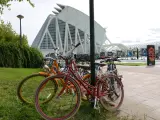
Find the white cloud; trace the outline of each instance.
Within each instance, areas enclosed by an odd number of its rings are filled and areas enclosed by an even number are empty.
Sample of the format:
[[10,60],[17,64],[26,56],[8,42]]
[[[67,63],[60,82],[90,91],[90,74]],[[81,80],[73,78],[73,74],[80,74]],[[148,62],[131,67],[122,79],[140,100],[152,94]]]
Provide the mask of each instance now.
[[[160,28],[160,18],[159,14],[160,8],[159,6],[160,2],[159,0],[99,0],[101,1],[95,0],[95,20],[100,23],[103,27],[108,27],[107,32],[108,38],[109,38],[111,42],[116,42],[129,41],[136,42],[141,41],[141,42],[154,38],[154,40],[158,40],[159,39],[155,36],[160,36],[160,33],[156,31],[153,31],[157,34],[152,34],[150,29],[153,28]],[[56,3],[58,3],[71,6],[89,15],[89,0],[46,0],[32,0],[35,4],[35,8],[33,8],[28,4],[26,2],[18,3],[13,3],[11,9],[11,11],[5,10],[4,14],[3,16],[6,21],[10,21],[12,24],[14,29],[18,32],[19,32],[19,22],[17,18],[16,19],[17,14],[23,14],[25,18],[22,20],[23,33],[28,35],[30,45],[33,41],[40,28],[49,14],[53,12],[52,11],[56,5]]]

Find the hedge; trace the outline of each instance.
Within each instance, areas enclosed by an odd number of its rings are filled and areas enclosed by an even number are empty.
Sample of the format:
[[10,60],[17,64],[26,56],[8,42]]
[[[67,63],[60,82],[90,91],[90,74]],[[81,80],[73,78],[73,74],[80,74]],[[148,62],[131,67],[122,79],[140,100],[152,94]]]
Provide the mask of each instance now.
[[20,47],[19,45],[11,43],[0,43],[0,67],[4,67],[19,68],[37,68],[41,67],[43,60],[43,56],[41,52],[35,48],[34,48],[27,46],[22,46]]

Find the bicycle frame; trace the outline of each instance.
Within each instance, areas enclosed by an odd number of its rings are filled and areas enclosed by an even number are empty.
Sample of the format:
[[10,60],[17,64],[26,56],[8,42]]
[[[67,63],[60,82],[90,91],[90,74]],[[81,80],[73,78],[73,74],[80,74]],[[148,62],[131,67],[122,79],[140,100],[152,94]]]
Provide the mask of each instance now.
[[[59,68],[59,66],[57,60],[53,60],[53,62],[51,68],[49,72],[40,72],[38,73],[47,77],[52,75],[53,74],[57,74],[61,72]],[[63,80],[59,80],[63,83],[61,84],[64,84],[64,81]],[[58,80],[55,80],[58,85],[59,85]],[[55,69],[54,70],[54,68],[55,68]]]
[[67,79],[71,77],[73,79],[81,86],[79,87],[82,87],[87,91],[88,95],[92,95],[90,96],[100,98],[102,95],[103,97],[103,95],[99,93],[98,88],[98,83],[100,82],[104,82],[99,79],[97,78],[99,77],[94,78],[96,79],[96,84],[97,85],[93,86],[83,80],[85,77],[90,77],[89,75],[82,78],[83,77],[79,75],[78,69],[74,60],[70,60],[70,61],[69,63],[67,59],[66,61],[67,68],[67,72],[65,74],[64,72],[65,78],[66,83],[64,87],[61,91],[58,96],[66,89],[64,88],[68,86],[67,85],[68,80]]

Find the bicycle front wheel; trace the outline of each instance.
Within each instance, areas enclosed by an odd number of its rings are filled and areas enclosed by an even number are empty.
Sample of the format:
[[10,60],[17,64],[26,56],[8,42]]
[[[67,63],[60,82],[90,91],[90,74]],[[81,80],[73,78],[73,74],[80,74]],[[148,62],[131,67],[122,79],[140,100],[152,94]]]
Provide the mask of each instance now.
[[[38,86],[41,82],[43,80],[47,77],[46,74],[34,73],[36,74],[32,74],[24,78],[19,84],[17,89],[17,93],[18,97],[23,103],[34,104],[34,98],[35,92]],[[56,81],[50,81],[50,83],[46,84],[46,87],[44,88],[48,88],[46,89],[45,89],[47,93],[46,96],[43,96],[43,100],[41,97],[41,103],[45,103],[49,101],[51,99],[52,99],[56,92],[58,87],[58,83],[57,85]],[[47,92],[47,89],[49,90],[49,88],[53,90],[49,92]]]
[[107,91],[108,94],[104,96],[103,95],[100,99],[100,102],[105,109],[109,111],[115,111],[119,109],[123,102],[124,96],[124,91],[122,81],[116,76],[110,76],[103,78],[104,82],[99,86],[99,90],[102,90],[99,92],[103,92],[102,93]]
[[[61,75],[51,76],[45,79],[39,86],[36,91],[35,98],[35,106],[37,110],[37,111],[44,119],[49,120],[65,120],[70,118],[75,115],[79,108],[81,103],[81,93],[79,85],[70,77],[67,77],[67,80],[64,74],[63,76],[61,73]],[[64,82],[63,85],[59,86],[56,94],[53,99],[48,102],[49,103],[44,104],[40,104],[40,99],[43,94],[43,90],[41,90],[42,87],[50,81],[54,80],[62,80],[63,78]]]

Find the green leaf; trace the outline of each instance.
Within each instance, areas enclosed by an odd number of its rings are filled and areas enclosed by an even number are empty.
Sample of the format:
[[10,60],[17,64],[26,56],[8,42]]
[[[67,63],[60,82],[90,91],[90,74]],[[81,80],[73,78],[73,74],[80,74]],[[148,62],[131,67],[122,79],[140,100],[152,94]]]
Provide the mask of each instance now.
[[[12,4],[13,0],[0,0],[0,14],[3,14],[4,8],[8,8],[10,11],[11,2]],[[34,6],[34,4],[30,1],[32,0],[15,0],[13,1],[20,2],[27,1],[33,8]]]

